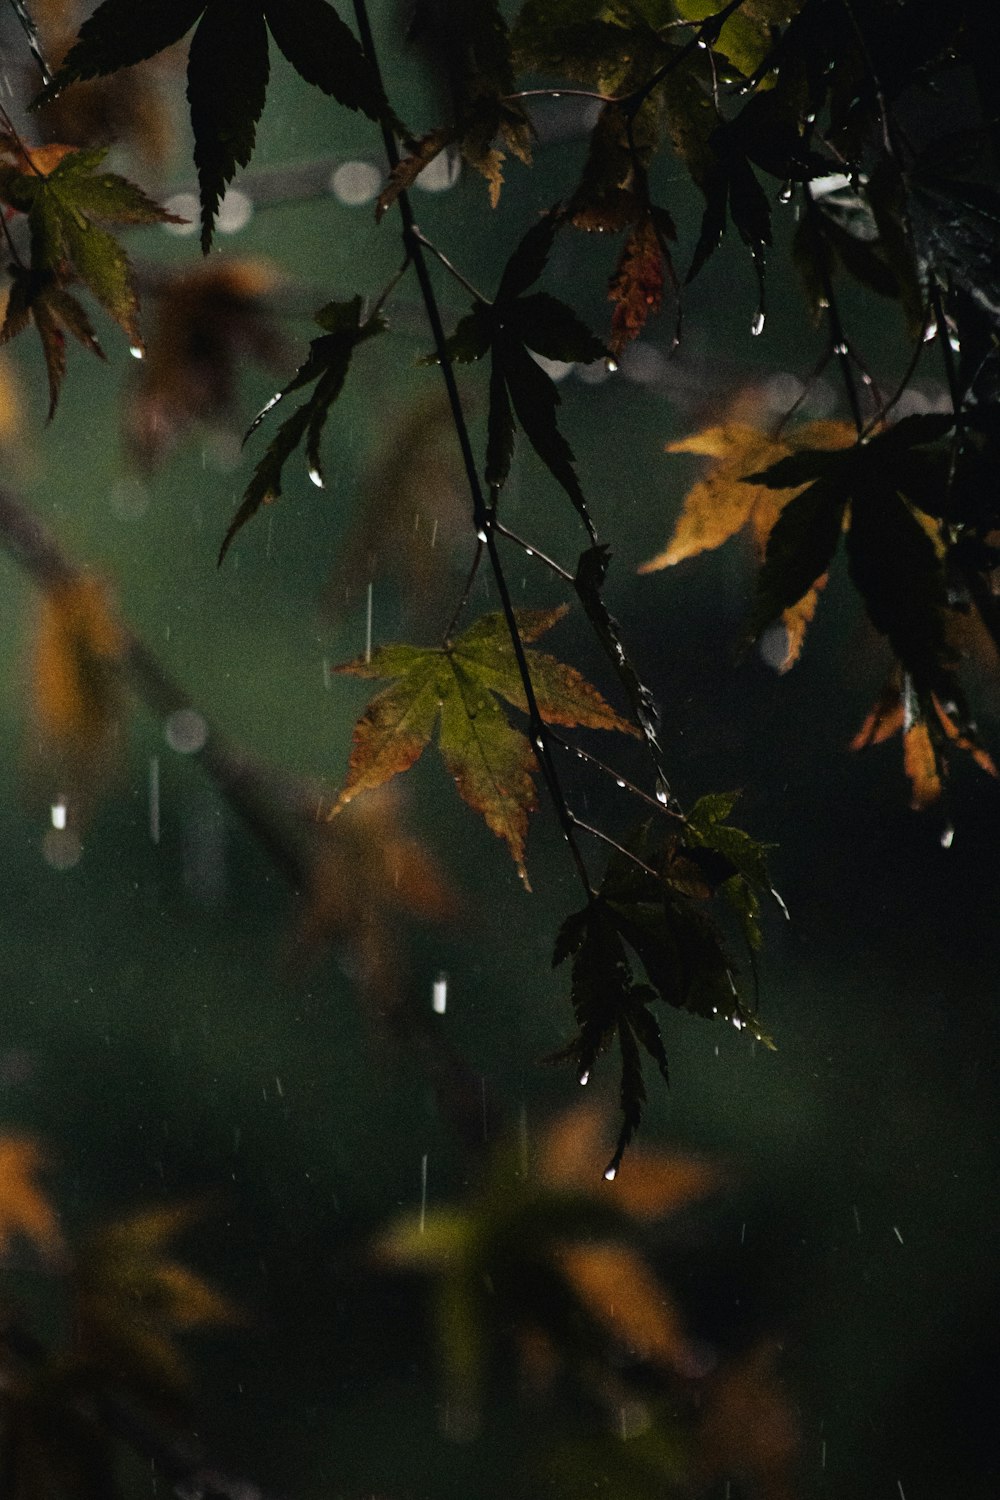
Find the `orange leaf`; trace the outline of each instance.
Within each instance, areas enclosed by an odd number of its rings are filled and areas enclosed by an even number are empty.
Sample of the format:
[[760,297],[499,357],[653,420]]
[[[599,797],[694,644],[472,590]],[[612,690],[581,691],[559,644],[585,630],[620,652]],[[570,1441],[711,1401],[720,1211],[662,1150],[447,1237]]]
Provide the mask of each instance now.
[[619,1242],[599,1244],[576,1242],[554,1246],[552,1257],[584,1307],[597,1321],[605,1326],[634,1358],[688,1375],[701,1368],[698,1352],[685,1335],[678,1307],[642,1256],[631,1247]]
[[39,1145],[30,1138],[4,1134],[0,1139],[0,1254],[7,1255],[14,1238],[25,1238],[47,1259],[57,1258],[63,1249],[63,1241],[56,1212],[46,1194],[37,1184],[37,1176],[45,1165],[45,1157]]
[[923,720],[917,720],[904,730],[904,768],[911,783],[911,806],[916,810],[924,810],[938,800],[942,791],[942,782],[937,757],[927,725]]

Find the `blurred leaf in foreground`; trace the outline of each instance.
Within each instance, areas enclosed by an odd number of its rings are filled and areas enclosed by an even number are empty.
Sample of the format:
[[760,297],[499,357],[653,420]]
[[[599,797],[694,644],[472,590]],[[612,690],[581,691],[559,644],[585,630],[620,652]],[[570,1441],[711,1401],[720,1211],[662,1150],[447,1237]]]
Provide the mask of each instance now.
[[5,1134],[0,1136],[0,1256],[7,1257],[12,1245],[18,1238],[26,1240],[47,1260],[59,1257],[64,1246],[56,1208],[37,1180],[46,1163],[42,1148],[30,1137]]

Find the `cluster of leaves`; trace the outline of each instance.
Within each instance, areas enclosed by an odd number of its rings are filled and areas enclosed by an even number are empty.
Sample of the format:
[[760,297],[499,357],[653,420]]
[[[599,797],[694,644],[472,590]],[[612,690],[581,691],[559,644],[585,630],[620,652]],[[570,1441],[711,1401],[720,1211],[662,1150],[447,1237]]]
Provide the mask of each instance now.
[[7,1271],[22,1244],[33,1251],[46,1275],[58,1280],[66,1307],[66,1333],[60,1345],[51,1348],[36,1338],[7,1293],[0,1349],[0,1465],[5,1493],[16,1500],[38,1497],[114,1496],[116,1457],[123,1440],[133,1446],[155,1432],[166,1452],[183,1416],[190,1373],[177,1338],[189,1330],[236,1321],[235,1311],[219,1293],[169,1253],[170,1242],[191,1225],[196,1215],[190,1207],[157,1208],[132,1214],[94,1230],[72,1252],[64,1239],[54,1202],[38,1180],[46,1160],[36,1141],[24,1136],[0,1136],[0,1260]]
[[126,253],[104,225],[138,225],[178,221],[127,180],[102,169],[107,149],[75,150],[60,144],[29,149],[10,129],[0,130],[0,201],[12,214],[24,216],[30,249],[26,260],[16,251],[8,270],[12,279],[0,339],[4,343],[33,323],[41,341],[48,373],[50,418],[54,413],[66,368],[66,334],[71,334],[93,353],[104,356],[87,312],[69,287],[81,282],[127,335],[133,348],[142,353],[137,298]]
[[[545,1482],[577,1494],[581,1471],[613,1475],[623,1493],[706,1494],[719,1479],[739,1475],[754,1484],[756,1494],[779,1496],[777,1480],[788,1483],[799,1445],[797,1425],[773,1370],[774,1350],[761,1345],[715,1367],[714,1357],[691,1334],[683,1306],[654,1267],[652,1235],[658,1225],[715,1194],[724,1181],[720,1168],[705,1160],[638,1148],[612,1197],[593,1178],[592,1163],[605,1141],[603,1111],[579,1106],[547,1123],[528,1144],[504,1141],[466,1202],[406,1216],[380,1235],[373,1248],[380,1263],[430,1277],[443,1381],[446,1432],[467,1438],[476,1431],[484,1386],[498,1346],[512,1343],[524,1380],[536,1396],[561,1384],[582,1389],[590,1405],[589,1439],[580,1446],[570,1442],[549,1454]],[[633,1465],[650,1469],[646,1483],[633,1489]],[[629,1412],[636,1433],[621,1432]],[[594,1434],[594,1409],[604,1421]]]
[[[556,940],[553,964],[572,958],[572,1001],[579,1031],[564,1054],[573,1058],[581,1084],[587,1084],[601,1054],[616,1043],[621,1061],[619,1092],[622,1122],[616,1148],[604,1176],[613,1181],[641,1120],[646,1097],[641,1053],[649,1055],[665,1082],[669,1080],[668,1058],[653,1005],[658,1002],[708,1018],[721,1018],[769,1047],[773,1045],[751,1008],[742,999],[718,928],[707,912],[707,902],[719,893],[737,913],[751,959],[761,945],[759,894],[771,891],[764,848],[728,820],[736,801],[736,794],[712,794],[699,800],[685,819],[666,817],[643,824],[628,844],[610,858],[600,889],[584,908],[567,919]],[[638,960],[648,982],[637,983],[632,969]]]

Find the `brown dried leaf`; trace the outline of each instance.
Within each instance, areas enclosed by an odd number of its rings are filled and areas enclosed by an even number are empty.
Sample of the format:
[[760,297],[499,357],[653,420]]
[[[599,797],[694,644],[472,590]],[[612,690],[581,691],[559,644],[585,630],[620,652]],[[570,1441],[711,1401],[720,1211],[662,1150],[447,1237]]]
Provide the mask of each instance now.
[[270,369],[280,369],[289,360],[284,340],[275,320],[271,299],[280,284],[280,273],[270,262],[258,259],[218,257],[165,275],[154,290],[156,310],[144,361],[137,371],[131,399],[125,406],[126,441],[135,458],[148,470],[164,460],[171,448],[196,424],[233,425],[237,419],[238,377],[250,361]]
[[619,357],[626,345],[640,335],[649,317],[658,314],[662,307],[665,275],[662,248],[654,225],[647,219],[634,227],[626,239],[618,265],[610,283],[609,298],[615,305],[612,315],[611,351]]

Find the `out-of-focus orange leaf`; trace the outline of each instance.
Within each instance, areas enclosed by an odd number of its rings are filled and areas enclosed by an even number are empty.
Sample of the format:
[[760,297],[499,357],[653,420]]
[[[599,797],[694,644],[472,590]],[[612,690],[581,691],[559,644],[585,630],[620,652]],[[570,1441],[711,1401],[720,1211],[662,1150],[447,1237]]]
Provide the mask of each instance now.
[[644,1258],[632,1247],[620,1242],[562,1244],[553,1248],[554,1260],[579,1300],[595,1320],[604,1326],[632,1357],[688,1376],[702,1372],[697,1350],[685,1333],[679,1309]]
[[45,1157],[39,1145],[31,1138],[14,1135],[1,1135],[0,1140],[0,1255],[6,1256],[14,1240],[19,1237],[27,1240],[47,1259],[57,1258],[63,1250],[63,1241],[56,1212],[47,1194],[38,1184],[37,1178],[45,1165]]
[[922,720],[917,720],[904,729],[904,768],[911,785],[911,806],[918,811],[924,810],[940,798],[942,791],[942,781],[935,749],[926,723]]
[[456,542],[462,542],[462,567],[468,566],[466,552],[468,498],[446,397],[434,388],[407,405],[398,419],[389,413],[386,418],[395,425],[381,428],[379,450],[363,482],[358,504],[353,508],[351,529],[335,562],[327,594],[331,611],[339,614],[343,602],[354,604],[363,597],[368,584],[388,579],[395,583],[411,616],[442,620],[444,586],[456,559]]
[[903,729],[904,720],[904,705],[902,687],[898,673],[893,672],[889,678],[876,701],[849,746],[850,750],[855,751],[885,742]]
[[185,433],[197,423],[232,424],[237,416],[238,375],[250,360],[268,368],[279,368],[286,357],[284,340],[276,324],[270,299],[281,281],[277,269],[265,260],[218,257],[170,274],[154,288],[156,308],[146,356],[137,374],[125,417],[127,446],[146,469],[157,465]]
[[705,1484],[729,1477],[747,1486],[747,1492],[762,1500],[797,1500],[801,1493],[796,1482],[796,1465],[801,1446],[800,1428],[790,1400],[777,1372],[780,1347],[770,1340],[725,1363],[707,1385],[699,1431],[699,1464]]
[[[147,168],[155,171],[166,166],[174,143],[175,133],[166,85],[168,77],[182,64],[185,49],[180,45],[162,52],[157,58],[119,71],[112,76],[81,81],[44,105],[38,115],[43,134],[78,148],[115,144],[132,149]],[[73,0],[31,0],[31,13],[39,34],[43,53],[53,72],[57,72],[79,29],[93,7]]]
[[[718,1190],[722,1175],[718,1166],[698,1157],[634,1146],[629,1154],[627,1171],[618,1174],[613,1188],[614,1202],[623,1212],[642,1223],[655,1222]],[[566,1193],[594,1191],[594,1162],[602,1159],[607,1147],[607,1111],[597,1104],[581,1105],[556,1117],[547,1128],[536,1146],[536,1172],[549,1189]]]
[[343,944],[362,992],[384,1006],[391,1005],[398,987],[401,960],[399,913],[430,922],[446,922],[457,916],[460,898],[427,848],[404,829],[402,797],[390,786],[354,804],[344,815],[322,827],[302,908],[289,951],[294,963],[314,958],[330,943]]
[[87,805],[96,794],[114,763],[121,731],[124,703],[120,673],[123,639],[105,587],[92,575],[79,574],[52,586],[42,595],[30,664],[31,722],[43,765],[59,782],[59,790]]
[[664,288],[664,259],[658,234],[652,222],[648,218],[634,227],[626,239],[618,265],[610,283],[609,298],[615,305],[612,315],[611,351],[619,356],[627,344],[641,334],[648,318],[659,313],[662,307]]
[[72,1278],[76,1361],[146,1399],[158,1400],[177,1396],[188,1382],[188,1368],[176,1342],[177,1334],[197,1327],[237,1322],[240,1318],[230,1303],[193,1272],[167,1254],[168,1243],[193,1222],[196,1212],[186,1205],[141,1211],[99,1230],[86,1241],[79,1254]]
[[[0,356],[0,443],[7,449],[16,446],[23,430],[23,405],[15,373],[7,357]],[[6,299],[6,289],[0,304],[0,325],[3,321]]]

